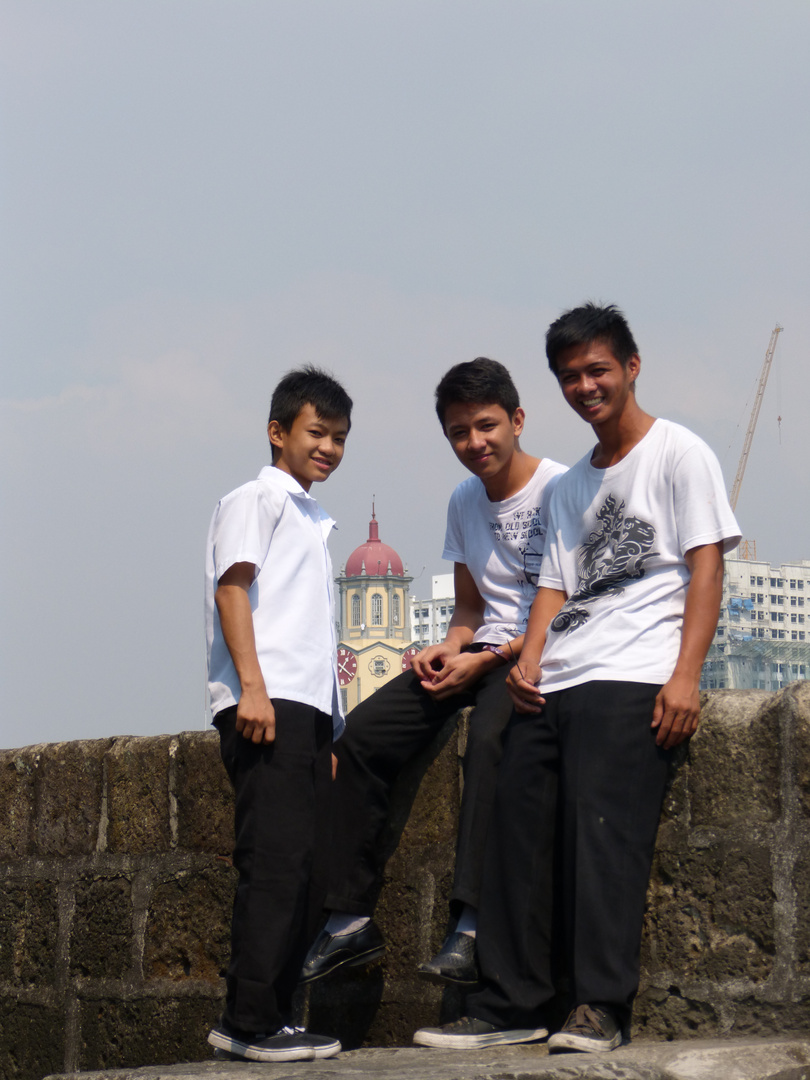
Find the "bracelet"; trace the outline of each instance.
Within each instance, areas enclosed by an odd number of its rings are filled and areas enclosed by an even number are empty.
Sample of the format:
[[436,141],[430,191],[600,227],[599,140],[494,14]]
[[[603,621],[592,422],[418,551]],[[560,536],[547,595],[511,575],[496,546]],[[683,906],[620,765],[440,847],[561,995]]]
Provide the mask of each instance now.
[[509,662],[508,658],[501,649],[501,648],[495,645],[487,643],[483,645],[481,651],[491,652],[497,656],[506,663]]

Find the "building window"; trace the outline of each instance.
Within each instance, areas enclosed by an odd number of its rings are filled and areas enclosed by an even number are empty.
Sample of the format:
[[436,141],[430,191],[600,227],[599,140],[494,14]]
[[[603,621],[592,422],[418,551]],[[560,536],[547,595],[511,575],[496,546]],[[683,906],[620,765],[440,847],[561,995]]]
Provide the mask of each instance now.
[[797,581],[797,586],[798,590],[803,590],[804,583],[803,580],[799,579]]
[[359,626],[361,622],[361,603],[359,595],[355,593],[352,597],[351,602],[351,626]]
[[371,599],[371,626],[382,626],[382,595],[378,593],[373,593]]
[[796,586],[796,580],[794,579],[790,579],[790,588],[795,590]]
[[752,586],[756,585],[756,577],[751,575],[750,580],[750,585]]
[[764,581],[763,577],[759,576],[758,576],[756,580],[757,586],[763,586],[764,582]]
[[395,593],[392,599],[392,621],[394,625],[399,626],[401,621],[400,616],[400,596]]

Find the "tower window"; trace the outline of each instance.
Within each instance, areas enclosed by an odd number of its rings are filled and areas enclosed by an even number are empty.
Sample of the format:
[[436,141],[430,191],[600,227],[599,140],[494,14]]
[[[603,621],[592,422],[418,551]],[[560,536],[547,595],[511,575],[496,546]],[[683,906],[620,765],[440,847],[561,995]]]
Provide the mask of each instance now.
[[400,596],[395,593],[392,599],[392,623],[397,626],[400,625],[401,620],[400,613]]
[[373,593],[371,599],[371,626],[382,626],[382,595],[378,593]]
[[353,594],[351,601],[351,626],[359,626],[361,622],[361,603],[359,595]]

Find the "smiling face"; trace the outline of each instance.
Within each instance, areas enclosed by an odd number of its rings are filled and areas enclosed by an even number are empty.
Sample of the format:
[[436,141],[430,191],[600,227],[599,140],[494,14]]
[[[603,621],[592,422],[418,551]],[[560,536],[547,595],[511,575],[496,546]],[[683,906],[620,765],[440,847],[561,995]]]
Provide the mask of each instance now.
[[444,431],[458,460],[472,473],[486,484],[508,469],[518,445],[517,441],[524,425],[524,411],[518,407],[511,418],[501,405],[470,403],[452,403],[445,408]]
[[350,424],[346,418],[328,419],[321,418],[313,405],[306,403],[295,418],[289,431],[285,431],[277,420],[271,420],[268,426],[268,436],[274,451],[274,465],[294,477],[305,491],[309,491],[312,483],[325,480],[340,465]]
[[637,408],[633,388],[640,369],[640,359],[637,354],[632,355],[625,367],[619,362],[605,343],[599,340],[565,350],[560,354],[557,365],[557,377],[566,401],[587,422],[597,428],[607,423],[621,420],[626,412]]

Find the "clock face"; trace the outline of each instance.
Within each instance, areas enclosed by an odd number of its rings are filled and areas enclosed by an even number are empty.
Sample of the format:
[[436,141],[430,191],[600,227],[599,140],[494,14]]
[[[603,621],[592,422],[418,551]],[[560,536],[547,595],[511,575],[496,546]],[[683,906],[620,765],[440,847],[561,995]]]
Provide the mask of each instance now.
[[422,650],[417,646],[413,645],[404,651],[401,657],[401,663],[403,672],[411,669],[412,659]]
[[349,685],[355,677],[357,669],[357,659],[352,650],[341,645],[337,651],[338,676],[340,685],[345,686]]

